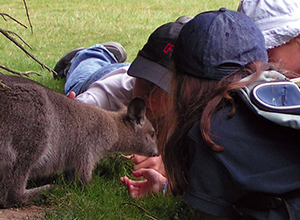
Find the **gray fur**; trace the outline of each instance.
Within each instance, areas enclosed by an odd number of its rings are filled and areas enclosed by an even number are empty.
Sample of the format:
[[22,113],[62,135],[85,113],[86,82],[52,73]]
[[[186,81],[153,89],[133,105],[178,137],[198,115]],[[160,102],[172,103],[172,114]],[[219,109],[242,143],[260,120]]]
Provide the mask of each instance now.
[[105,154],[114,152],[133,153],[151,156],[157,155],[156,137],[153,127],[145,115],[145,103],[143,99],[137,98],[132,100],[128,107],[128,112],[125,107],[117,112],[107,111],[95,106],[90,106],[68,98],[28,79],[21,77],[0,75],[0,81],[10,88],[10,90],[0,87],[0,207],[6,207],[17,205],[26,204],[34,200],[40,199],[44,190],[51,189],[50,184],[26,190],[27,179],[45,177],[74,170],[73,177],[77,179],[83,184],[87,184],[91,179],[93,169]]

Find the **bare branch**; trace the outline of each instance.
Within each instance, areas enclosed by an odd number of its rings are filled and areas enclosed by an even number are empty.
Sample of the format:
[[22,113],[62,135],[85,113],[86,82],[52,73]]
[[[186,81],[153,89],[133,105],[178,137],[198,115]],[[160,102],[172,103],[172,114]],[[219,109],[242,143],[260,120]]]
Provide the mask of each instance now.
[[22,26],[27,29],[27,26],[23,24],[11,16],[5,13],[0,13],[0,14],[5,21],[6,21],[8,20],[4,17],[8,17],[9,18],[18,24]]
[[27,5],[26,0],[23,0],[24,5],[25,7],[26,13],[30,27],[32,33],[33,33],[33,29],[30,18],[28,9]]
[[35,61],[43,68],[54,74],[56,77],[57,75],[57,73],[53,70],[38,60],[35,56],[30,53],[20,44],[16,41],[16,39],[11,36],[10,36],[9,32],[4,30],[0,28],[0,33],[1,33],[12,42],[18,47],[27,55],[29,56]]
[[32,49],[30,45],[17,34],[16,33],[11,31],[5,30],[7,33],[15,36],[22,41],[25,45],[31,49]]
[[[18,42],[14,37],[15,37],[22,41],[25,45],[31,49],[30,45],[25,42],[19,35],[11,31],[5,30],[4,31],[1,27],[0,29],[0,33],[3,35],[12,42],[19,48],[27,55],[33,59],[36,62],[43,68],[47,70],[52,73],[55,79],[58,75],[56,72],[41,62],[34,56],[29,52],[20,44]],[[27,29],[27,26],[26,26],[11,16],[5,13],[0,13],[0,16],[6,21],[8,20],[5,18],[8,18],[12,20],[23,27]],[[31,30],[32,34],[33,32],[33,28],[31,22],[29,13],[27,5],[26,0],[23,0],[24,5],[26,12],[27,17]],[[39,75],[38,73],[31,71],[23,73],[11,70],[7,68],[6,70],[12,73],[20,75],[28,75],[33,73]],[[2,68],[3,70],[3,66],[1,66]]]
[[2,65],[0,65],[0,68],[14,74],[21,76],[25,76],[29,77],[29,75],[34,74],[40,76],[42,75],[34,71],[20,72],[16,71]]

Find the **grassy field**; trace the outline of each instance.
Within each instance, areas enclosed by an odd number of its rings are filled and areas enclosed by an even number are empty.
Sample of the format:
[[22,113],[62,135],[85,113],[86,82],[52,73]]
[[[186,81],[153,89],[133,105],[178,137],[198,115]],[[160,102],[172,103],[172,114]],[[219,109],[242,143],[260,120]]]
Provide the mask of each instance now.
[[[235,11],[240,0],[180,0],[176,1],[166,0],[149,0],[143,1],[131,0],[27,0],[28,9],[33,27],[33,32],[18,25],[10,20],[1,19],[0,29],[13,31],[22,37],[31,47],[30,52],[48,67],[53,68],[60,57],[72,48],[81,47],[87,47],[99,43],[109,41],[118,41],[124,46],[128,55],[128,62],[132,62],[138,51],[145,43],[148,37],[156,28],[164,23],[175,20],[182,15],[194,16],[202,11],[218,9],[222,6]],[[131,164],[123,160],[116,154],[106,158],[95,171],[93,180],[89,186],[81,188],[72,183],[65,183],[62,177],[57,180],[57,187],[50,193],[42,204],[52,208],[45,218],[50,219],[151,219],[149,215],[157,219],[192,219],[193,210],[182,202],[180,198],[156,196],[140,200],[131,199],[128,195],[126,190],[119,181],[119,176],[131,174]],[[0,34],[0,64],[18,71],[38,71],[42,76],[31,76],[30,78],[43,84],[50,88],[59,92],[63,92],[64,80],[54,80],[52,74],[37,64],[3,36]],[[0,13],[5,13],[10,15],[27,26],[29,26],[22,0],[1,0]],[[7,74],[2,69],[0,72]]]

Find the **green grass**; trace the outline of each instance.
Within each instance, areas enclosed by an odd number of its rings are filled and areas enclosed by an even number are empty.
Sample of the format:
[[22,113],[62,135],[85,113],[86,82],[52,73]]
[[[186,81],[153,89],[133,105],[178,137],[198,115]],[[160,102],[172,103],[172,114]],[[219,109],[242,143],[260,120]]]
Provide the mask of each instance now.
[[137,200],[129,197],[127,191],[119,181],[119,176],[128,175],[131,170],[131,163],[123,159],[117,154],[112,154],[104,159],[94,172],[94,176],[90,184],[84,187],[78,187],[76,183],[66,182],[63,177],[58,178],[55,188],[51,192],[47,194],[47,199],[42,203],[51,207],[53,209],[46,215],[45,219],[127,219],[149,219],[149,216],[159,219],[172,219],[176,217],[179,219],[193,219],[194,215],[194,210],[183,202],[180,198],[177,198],[170,195],[166,196],[160,195],[154,196],[150,196],[144,199]]
[[[17,33],[33,48],[28,50],[42,62],[48,66],[53,68],[60,57],[72,48],[81,47],[87,47],[99,43],[109,41],[119,41],[125,48],[128,55],[128,62],[132,62],[138,51],[146,42],[148,37],[156,28],[164,23],[175,20],[182,15],[194,16],[202,11],[218,9],[222,7],[235,10],[240,0],[180,0],[176,1],[166,0],[147,0],[143,1],[137,0],[33,0],[27,0],[29,12],[33,27],[33,33],[28,29],[23,28],[10,20],[5,21],[0,17],[0,28]],[[172,219],[175,215],[176,219],[192,219],[193,211],[178,198],[158,196],[140,200],[134,200],[129,197],[125,188],[119,181],[119,177],[131,173],[131,165],[116,155],[112,155],[104,160],[96,170],[91,184],[83,188],[79,188],[74,183],[65,183],[62,177],[58,179],[55,189],[51,191],[43,203],[53,208],[45,218],[50,219],[150,219],[137,205],[146,210],[157,219]],[[0,34],[0,64],[18,71],[38,71],[42,76],[31,76],[30,78],[58,92],[63,92],[64,80],[54,80],[52,74],[42,68]],[[9,14],[29,27],[23,4],[21,0],[2,0],[0,12]],[[0,72],[6,73],[2,69]]]

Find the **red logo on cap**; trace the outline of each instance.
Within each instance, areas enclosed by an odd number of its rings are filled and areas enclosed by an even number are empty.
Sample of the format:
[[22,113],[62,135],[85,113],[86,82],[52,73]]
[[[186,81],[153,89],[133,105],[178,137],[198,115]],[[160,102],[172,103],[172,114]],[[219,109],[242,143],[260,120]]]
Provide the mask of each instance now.
[[164,49],[164,51],[163,49],[164,53],[168,53],[173,51],[173,49],[174,45],[170,43],[168,43]]

